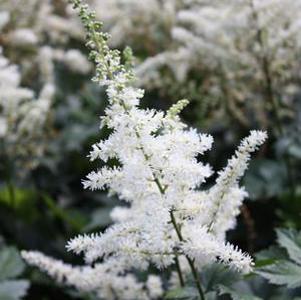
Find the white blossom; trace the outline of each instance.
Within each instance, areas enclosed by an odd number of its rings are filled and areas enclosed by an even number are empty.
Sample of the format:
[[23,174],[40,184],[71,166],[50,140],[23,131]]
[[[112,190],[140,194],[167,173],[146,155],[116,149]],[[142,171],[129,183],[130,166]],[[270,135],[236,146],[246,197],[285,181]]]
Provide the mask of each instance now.
[[18,29],[10,33],[9,37],[10,41],[13,46],[33,46],[37,44],[38,42],[38,38],[34,32],[30,29],[26,28],[20,28],[22,29]]
[[70,49],[64,53],[63,60],[63,62],[67,65],[69,69],[77,73],[82,74],[86,74],[90,72],[91,70],[91,65],[90,63],[84,55],[78,50],[74,49]]
[[113,259],[108,260],[106,263],[89,266],[76,267],[66,264],[61,261],[48,257],[39,252],[27,252],[23,251],[22,256],[27,262],[34,266],[37,266],[43,270],[49,275],[54,278],[59,282],[75,287],[82,292],[89,292],[93,291],[99,298],[111,300],[118,298],[127,300],[138,299],[144,300],[155,299],[162,294],[160,289],[161,285],[160,279],[153,275],[150,275],[146,283],[140,282],[131,274],[123,274],[120,272],[119,263]]
[[[35,99],[35,94],[31,89],[20,87],[21,76],[17,66],[10,63],[0,52],[0,137],[0,141],[3,146],[4,154],[16,160],[16,157],[23,157],[26,161],[27,157],[27,151],[34,153],[38,157],[41,155],[42,139],[46,122],[48,118],[52,100],[54,93],[54,86],[50,84],[45,85],[40,92],[37,99]],[[34,167],[36,162],[32,161]]]
[[[87,282],[86,274],[97,274],[97,279],[89,277],[89,284],[85,289],[93,292],[97,286],[102,294],[108,290],[106,280],[99,286],[105,269],[114,285],[113,289],[117,292],[125,286],[115,277],[136,270],[146,270],[151,264],[161,269],[173,266],[176,259],[188,261],[188,267],[194,265],[198,267],[218,262],[243,273],[251,272],[253,264],[252,258],[225,240],[225,232],[234,226],[239,207],[246,195],[244,189],[239,186],[239,180],[247,168],[250,155],[266,140],[266,133],[259,131],[251,131],[250,135],[244,139],[224,170],[220,172],[215,185],[208,189],[203,185],[213,173],[212,168],[201,160],[205,152],[211,149],[213,140],[211,136],[190,128],[181,122],[178,114],[185,105],[185,100],[173,107],[166,113],[159,111],[139,108],[139,102],[143,95],[143,91],[135,87],[133,70],[121,64],[121,57],[119,51],[110,49],[107,44],[108,35],[100,31],[101,25],[95,21],[93,13],[79,0],[72,0],[76,7],[80,7],[80,15],[88,33],[88,45],[96,65],[96,74],[93,80],[106,88],[109,104],[102,119],[102,126],[107,126],[112,132],[107,139],[95,144],[89,156],[91,160],[101,159],[103,167],[91,172],[83,182],[85,188],[94,189],[107,189],[121,200],[127,202],[126,207],[114,209],[112,215],[117,221],[100,234],[78,236],[68,242],[67,249],[77,254],[83,254],[87,265],[79,270],[76,266],[73,271],[60,264],[57,269],[55,262],[50,267],[44,258],[35,260],[36,253],[23,253],[23,257],[30,263],[39,267],[58,279],[65,278],[67,284],[82,289],[81,284]],[[160,282],[151,276],[145,285],[150,288],[149,294],[142,293],[136,280],[124,277],[126,284],[129,280],[134,287],[131,292],[137,291],[141,292],[139,299],[143,299],[147,296],[159,298],[162,291]],[[104,165],[110,158],[115,160],[115,166]],[[128,299],[127,291],[123,290],[122,299]],[[116,270],[106,269],[112,264],[116,265]],[[185,267],[185,274],[192,271]],[[82,281],[76,284],[73,276],[77,276],[76,281]]]

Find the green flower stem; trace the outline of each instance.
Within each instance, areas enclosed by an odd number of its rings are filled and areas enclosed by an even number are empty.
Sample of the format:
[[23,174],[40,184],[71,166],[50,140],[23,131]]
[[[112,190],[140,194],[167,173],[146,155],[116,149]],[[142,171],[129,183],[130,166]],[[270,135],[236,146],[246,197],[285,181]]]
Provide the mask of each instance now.
[[[189,256],[185,255],[193,275],[196,286],[198,290],[199,295],[201,299],[201,300],[205,300],[204,292],[203,291],[200,282],[200,278],[199,278],[197,270],[194,264],[194,262]],[[181,231],[176,221],[173,211],[170,211],[170,215],[172,223],[176,231],[178,237],[181,242],[185,241],[184,240],[183,235],[182,237]]]

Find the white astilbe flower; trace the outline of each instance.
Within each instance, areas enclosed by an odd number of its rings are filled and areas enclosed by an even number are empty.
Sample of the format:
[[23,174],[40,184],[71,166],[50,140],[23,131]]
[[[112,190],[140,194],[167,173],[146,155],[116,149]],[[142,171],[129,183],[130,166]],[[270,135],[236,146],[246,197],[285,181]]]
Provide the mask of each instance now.
[[246,273],[251,272],[253,264],[252,260],[250,256],[244,253],[236,247],[228,243],[219,242],[213,234],[209,233],[207,227],[200,227],[195,223],[183,227],[183,234],[187,240],[181,247],[183,248],[184,252],[188,254],[191,258],[195,260],[199,266],[203,266],[208,264],[208,262],[212,262],[219,261],[226,265],[230,266],[232,268],[240,271]]
[[[11,159],[23,158],[26,160],[31,156],[39,157],[43,151],[43,137],[45,137],[45,128],[49,115],[50,107],[54,92],[54,86],[49,83],[44,85],[38,96],[38,99],[35,99],[35,94],[31,89],[20,87],[21,76],[17,66],[10,63],[2,54],[2,49],[0,49],[0,137],[0,141],[3,145],[3,155],[7,155]],[[36,164],[36,160],[30,162],[33,168]]]
[[92,70],[91,65],[85,56],[78,50],[74,49],[70,49],[63,54],[62,61],[65,63],[69,69],[76,73],[83,74],[87,74]]
[[130,219],[131,217],[132,210],[130,208],[124,207],[119,207],[117,206],[111,211],[110,216],[113,221],[113,222],[118,223],[123,222]]
[[214,231],[216,235],[220,235],[223,237],[226,232],[234,226],[233,218],[235,218],[239,212],[239,207],[243,200],[247,195],[244,189],[238,187],[238,181],[243,175],[248,166],[248,163],[251,157],[250,153],[254,152],[264,142],[267,137],[266,132],[255,131],[251,131],[250,136],[244,139],[236,151],[234,156],[229,160],[226,168],[220,172],[215,184],[208,193],[208,197],[207,218],[212,220],[210,226],[210,231]]
[[[154,54],[162,43],[167,44],[169,40],[169,31],[176,19],[176,13],[179,7],[183,7],[184,4],[182,0],[167,0],[163,1],[157,0],[148,0],[147,2],[138,0],[104,0],[100,2],[96,0],[89,1],[96,12],[97,17],[104,22],[105,29],[109,31],[112,36],[110,43],[111,45],[116,46],[124,45],[129,43],[135,49],[139,50],[142,48],[146,49],[150,54]],[[163,38],[158,35],[158,32],[165,37]]]
[[157,299],[158,298],[163,294],[162,283],[159,277],[158,276],[150,275],[149,275],[147,280],[146,285],[150,293],[151,298]]
[[[101,31],[102,25],[95,21],[95,15],[79,0],[73,0],[75,8],[79,8],[81,19],[88,33],[88,45],[91,51],[91,58],[96,62],[96,75],[93,80],[106,88],[109,104],[102,119],[101,127],[106,126],[112,131],[109,137],[93,146],[89,156],[91,160],[101,159],[104,164],[111,158],[116,162],[114,167],[105,166],[89,174],[83,183],[86,189],[107,189],[121,200],[127,201],[127,206],[113,211],[117,222],[98,235],[79,236],[68,242],[67,250],[84,255],[86,263],[98,265],[97,261],[103,261],[99,266],[101,278],[103,268],[112,261],[117,265],[118,273],[126,274],[134,269],[146,270],[151,263],[161,270],[185,259],[189,262],[183,267],[186,274],[190,271],[196,276],[195,268],[217,262],[244,273],[252,271],[252,258],[225,240],[224,233],[234,225],[239,207],[246,195],[244,189],[239,187],[239,181],[246,169],[250,156],[266,139],[266,133],[259,131],[252,131],[249,137],[244,139],[225,169],[221,171],[215,185],[206,191],[202,186],[213,173],[209,165],[201,162],[202,155],[212,147],[212,137],[185,126],[177,115],[187,103],[184,99],[171,108],[167,113],[139,108],[139,101],[143,95],[143,91],[134,87],[133,82],[134,77],[129,58],[124,56],[125,65],[120,64],[122,60],[119,51],[110,49],[107,43],[108,35]],[[159,281],[150,278],[146,285],[154,287],[153,296],[159,299],[161,291]],[[48,267],[43,265],[43,261],[33,262],[30,258],[31,253],[25,253],[24,257],[27,261],[47,271]],[[221,225],[220,230],[215,224]]]
[[[277,97],[278,101],[291,108],[293,104],[293,98],[300,89],[300,65],[298,57],[300,52],[301,0],[273,0],[265,1],[257,0],[213,1],[199,0],[188,1],[182,0],[182,5],[178,6],[170,33],[171,40],[159,53],[152,55],[142,62],[137,68],[137,73],[143,85],[149,88],[154,88],[164,92],[167,89],[186,97],[190,95],[201,104],[201,109],[205,110],[212,107],[214,116],[213,123],[217,118],[224,117],[223,107],[227,108],[226,113],[245,126],[249,125],[246,111],[256,115],[256,119],[263,126],[267,126],[264,114],[269,108],[266,102],[272,102],[272,97]],[[220,105],[221,110],[215,109],[218,102],[225,103],[228,105]],[[178,84],[178,88],[174,85],[175,80]],[[165,76],[161,78],[162,70]],[[182,95],[182,91],[187,94]]]
[[[23,1],[9,0],[3,0],[0,4],[0,30],[1,44],[4,49],[7,56],[11,61],[18,64],[20,68],[22,79],[30,77],[33,82],[37,78],[43,85],[50,84],[54,84],[55,68],[56,63],[62,63],[74,73],[83,74],[87,74],[92,70],[91,65],[85,56],[77,49],[70,49],[69,43],[74,40],[81,44],[84,44],[84,32],[73,12],[72,14],[67,0],[52,1],[48,0],[27,0],[25,6]],[[18,54],[16,58],[16,50]]]
[[89,266],[75,267],[58,260],[48,257],[39,252],[29,252],[23,251],[22,256],[28,263],[34,266],[38,266],[41,270],[45,271],[48,275],[56,279],[59,283],[63,283],[70,286],[76,287],[76,289],[82,292],[93,292],[101,299],[123,299],[127,300],[138,299],[144,300],[157,299],[162,293],[162,284],[159,278],[154,275],[150,275],[146,283],[140,282],[131,274],[123,274],[120,270],[120,260],[111,259],[101,264],[95,264],[93,267]]

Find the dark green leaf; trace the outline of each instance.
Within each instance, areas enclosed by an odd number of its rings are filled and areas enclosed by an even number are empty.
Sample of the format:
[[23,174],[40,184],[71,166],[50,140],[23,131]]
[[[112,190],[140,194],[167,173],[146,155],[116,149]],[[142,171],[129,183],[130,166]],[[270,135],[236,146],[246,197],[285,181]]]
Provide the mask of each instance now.
[[164,299],[175,299],[190,300],[194,300],[198,299],[198,292],[196,288],[192,287],[187,287],[183,288],[179,288],[168,291],[165,295]]
[[269,248],[261,251],[256,254],[256,259],[260,261],[265,260],[271,260],[275,261],[280,260],[284,260],[288,259],[288,256],[285,250],[277,246],[270,246]]
[[18,276],[24,271],[25,265],[19,253],[16,248],[10,247],[6,247],[0,251],[0,281],[7,279],[14,278]]
[[267,279],[270,283],[278,285],[285,285],[289,288],[293,288],[300,287],[301,285],[301,267],[296,264],[293,263],[288,261],[279,261],[275,264],[271,265],[261,268],[255,272],[259,274],[263,277]]
[[301,265],[301,233],[296,232],[295,230],[282,229],[278,229],[276,230],[277,234],[277,238],[279,245],[286,249],[288,253],[290,258],[297,263]]
[[231,286],[234,283],[239,280],[240,276],[239,273],[236,272],[227,268],[220,264],[216,263],[206,267],[203,271],[201,277],[202,275],[202,282],[204,286],[206,291],[213,291],[217,285]]
[[220,295],[229,294],[233,300],[260,300],[262,299],[254,295],[241,293],[230,288],[222,285],[218,286],[219,292]]
[[253,199],[262,198],[260,197],[267,198],[276,196],[282,193],[283,191],[286,178],[285,175],[286,174],[285,167],[277,161],[267,160],[257,160],[250,165],[250,168],[246,175],[244,182],[246,188],[249,193],[251,198]]
[[18,280],[14,281],[8,281],[0,282],[0,300],[18,300],[25,296],[28,288],[29,288],[29,282],[25,280]]

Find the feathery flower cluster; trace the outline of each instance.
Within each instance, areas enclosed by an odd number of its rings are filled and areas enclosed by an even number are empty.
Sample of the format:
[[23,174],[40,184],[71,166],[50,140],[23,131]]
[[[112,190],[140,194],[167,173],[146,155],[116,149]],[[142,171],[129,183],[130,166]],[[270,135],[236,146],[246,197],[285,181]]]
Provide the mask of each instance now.
[[104,22],[104,29],[108,31],[112,37],[110,40],[110,44],[115,47],[129,44],[136,51],[145,51],[150,55],[156,54],[158,50],[166,47],[171,40],[170,31],[176,20],[176,14],[180,7],[184,7],[183,1],[173,0],[167,0],[163,1],[159,0],[148,0],[147,2],[136,0],[105,0],[101,2],[94,0],[90,2],[96,13],[97,17]]
[[[33,91],[27,88],[20,87],[21,76],[16,65],[12,65],[2,54],[2,49],[0,49],[0,137],[0,142],[3,147],[4,154],[14,158],[16,160],[21,157],[26,158],[31,157],[35,158],[39,156],[43,153],[43,146],[41,142],[43,135],[45,124],[49,116],[49,112],[54,90],[53,84],[45,84],[40,92],[38,99],[36,99]],[[37,160],[32,159],[30,163],[32,168],[36,164]]]
[[[184,99],[165,113],[151,109],[143,110],[138,107],[144,91],[133,86],[134,77],[128,51],[122,56],[117,50],[111,50],[107,43],[108,35],[101,31],[102,24],[95,20],[95,14],[79,0],[72,0],[74,7],[78,9],[82,21],[87,31],[88,45],[91,51],[90,57],[96,62],[96,75],[93,80],[106,88],[109,104],[102,119],[101,125],[110,128],[112,132],[108,139],[95,144],[90,154],[91,160],[101,159],[104,163],[113,158],[119,162],[113,167],[106,166],[89,174],[83,182],[85,188],[95,189],[108,189],[111,194],[115,194],[124,202],[122,206],[114,209],[112,215],[116,223],[99,235],[76,237],[68,243],[67,249],[77,254],[83,253],[87,264],[95,263],[94,267],[73,268],[52,260],[36,252],[23,252],[23,257],[30,263],[44,270],[54,277],[81,290],[103,293],[110,288],[117,294],[120,288],[118,277],[136,269],[145,270],[152,264],[161,269],[171,267],[183,258],[187,260],[196,281],[198,280],[195,269],[215,262],[219,262],[233,269],[246,273],[252,270],[252,260],[250,256],[225,241],[225,232],[234,226],[239,207],[246,195],[246,191],[237,184],[246,169],[250,156],[266,139],[266,132],[252,131],[250,136],[243,140],[235,155],[231,158],[226,168],[220,172],[215,185],[208,190],[200,187],[213,172],[210,166],[200,161],[201,156],[211,148],[213,141],[212,137],[187,127],[179,118],[178,113],[187,104]],[[157,278],[151,276],[147,283],[155,287],[156,295],[152,298],[158,298],[162,292],[161,285]],[[135,280],[125,280],[126,284],[134,284],[129,289],[134,292],[139,289]],[[102,281],[102,276],[111,276],[110,285],[106,280]],[[98,274],[95,279],[87,279],[87,274]],[[111,286],[116,279],[117,286]],[[124,294],[120,299],[128,299]],[[84,288],[80,285],[89,282]],[[106,268],[113,264],[114,268]],[[113,299],[106,294],[107,299]]]
[[30,0],[26,1],[26,5],[21,1],[3,0],[0,5],[0,32],[1,44],[4,49],[7,56],[11,61],[19,65],[22,73],[22,78],[33,78],[37,78],[44,83],[50,83],[54,84],[54,68],[55,63],[63,64],[72,71],[81,74],[88,74],[91,70],[91,65],[83,54],[77,49],[71,49],[66,47],[70,41],[76,40],[81,42],[84,38],[83,32],[79,23],[72,12],[71,8],[65,0],[56,1],[57,3],[47,0]]
[[58,282],[67,284],[75,287],[82,292],[89,292],[93,291],[98,298],[103,299],[121,299],[128,300],[137,299],[146,300],[155,299],[162,294],[162,289],[160,279],[154,275],[150,275],[145,283],[137,281],[134,275],[127,273],[126,274],[116,271],[119,267],[118,261],[111,260],[100,264],[97,263],[92,266],[75,267],[54,259],[48,257],[38,252],[23,252],[22,255],[25,260],[29,263],[37,266],[45,270],[49,276],[56,278]]
[[186,96],[199,97],[204,109],[209,105],[217,110],[217,101],[226,104],[227,111],[243,125],[248,126],[247,119],[244,115],[245,111],[257,112],[257,122],[266,126],[263,115],[270,97],[277,97],[286,106],[291,107],[293,97],[300,88],[300,65],[298,58],[300,52],[301,0],[271,0],[267,1],[253,0],[225,1],[188,0],[184,1],[186,5],[179,8],[176,14],[176,20],[170,34],[173,42],[168,44],[167,48],[152,57],[146,59],[137,69],[139,78],[143,77],[144,85],[150,88],[163,88],[170,84],[167,79],[160,81],[160,75],[162,70],[178,83],[179,88],[174,90],[178,94],[187,87]]
[[26,4],[22,1],[3,0],[0,4],[0,10],[1,78],[0,87],[1,91],[0,102],[0,132],[1,144],[6,145],[1,154],[10,158],[14,165],[22,164],[22,168],[15,168],[18,174],[25,174],[27,170],[35,167],[44,151],[46,143],[51,135],[46,133],[45,126],[47,125],[48,132],[52,131],[52,124],[48,118],[53,109],[50,104],[59,88],[59,83],[55,80],[56,63],[64,64],[71,71],[80,74],[89,74],[93,66],[79,50],[68,47],[69,42],[75,40],[83,41],[84,37],[80,24],[70,10],[71,6],[64,0],[55,1],[43,0],[27,0]]
[[[267,105],[268,95],[267,78],[272,78],[272,93],[289,109],[292,105],[293,97],[300,88],[300,66],[297,62],[300,51],[300,0],[270,0],[263,3],[259,0],[219,1],[195,0],[150,0],[146,2],[138,0],[107,0],[101,1],[89,0],[99,18],[105,21],[105,30],[112,34],[111,45],[121,47],[128,43],[138,53],[141,62],[136,69],[140,86],[158,90],[164,95],[187,97],[198,102],[198,109],[204,114],[209,108],[216,118],[225,117],[225,112],[250,129],[247,113],[255,111],[256,121],[264,127],[268,126],[264,114],[271,104]],[[2,30],[0,38],[9,58],[22,66],[22,76],[35,76],[31,70],[39,71],[41,80],[54,80],[54,62],[62,63],[73,72],[87,75],[92,67],[79,49],[68,49],[68,42],[82,43],[85,35],[66,0],[51,1],[47,0],[29,0],[24,8],[21,1],[12,1],[6,0],[1,2],[0,26]],[[15,55],[17,48],[23,55]],[[35,18],[28,11],[35,12]],[[287,115],[290,110],[283,110]]]

